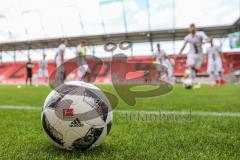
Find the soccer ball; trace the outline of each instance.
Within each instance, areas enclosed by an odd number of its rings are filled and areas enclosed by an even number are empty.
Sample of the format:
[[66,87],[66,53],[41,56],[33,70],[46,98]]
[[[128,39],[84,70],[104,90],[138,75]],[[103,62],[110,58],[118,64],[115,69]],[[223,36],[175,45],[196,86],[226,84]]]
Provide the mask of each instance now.
[[188,79],[184,79],[183,84],[186,89],[192,89],[193,85],[193,80],[189,78]]
[[88,83],[77,81],[72,81],[61,85],[52,91],[47,97],[43,106],[41,118],[42,122],[42,126],[49,139],[57,146],[63,149],[72,150],[81,150],[83,151],[96,146],[100,145],[108,134],[111,128],[113,115],[111,106],[108,100],[104,94],[100,89],[93,85]]

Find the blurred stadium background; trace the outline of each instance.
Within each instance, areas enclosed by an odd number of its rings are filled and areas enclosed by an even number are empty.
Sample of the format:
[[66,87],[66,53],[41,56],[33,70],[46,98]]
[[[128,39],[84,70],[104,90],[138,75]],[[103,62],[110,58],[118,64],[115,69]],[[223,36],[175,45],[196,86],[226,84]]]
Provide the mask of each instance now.
[[[106,60],[105,67],[107,69],[108,60],[113,54],[120,53],[126,54],[132,61],[152,61],[153,53],[155,49],[156,43],[161,43],[161,48],[165,50],[175,60],[174,75],[180,77],[184,74],[186,57],[181,57],[177,55],[183,42],[183,37],[189,33],[187,29],[190,23],[194,22],[200,30],[205,31],[207,35],[214,37],[217,45],[221,45],[227,61],[224,65],[225,75],[230,76],[229,82],[236,82],[239,76],[240,62],[239,36],[240,38],[239,0],[234,0],[227,2],[219,0],[215,0],[210,2],[195,2],[188,0],[183,2],[172,0],[163,1],[145,0],[133,0],[129,1],[119,0],[105,0],[82,2],[76,0],[70,1],[41,1],[35,2],[29,0],[19,1],[11,1],[2,3],[0,11],[0,20],[1,24],[0,29],[0,82],[4,84],[15,83],[24,83],[26,75],[24,64],[30,56],[35,65],[32,74],[36,74],[39,67],[38,63],[42,58],[42,54],[45,53],[49,62],[49,66],[48,70],[50,74],[54,69],[54,58],[57,51],[56,50],[62,39],[68,39],[69,43],[66,50],[65,59],[74,58],[76,47],[81,39],[87,41],[88,54],[96,56]],[[128,40],[134,43],[129,50],[123,50],[117,49],[113,53],[107,52],[103,49],[103,45],[110,41],[118,43],[124,40]],[[95,82],[107,82],[111,81],[109,78],[110,73],[103,70],[104,74],[98,73],[102,76],[97,78]],[[199,76],[207,78],[206,63],[202,67]]]

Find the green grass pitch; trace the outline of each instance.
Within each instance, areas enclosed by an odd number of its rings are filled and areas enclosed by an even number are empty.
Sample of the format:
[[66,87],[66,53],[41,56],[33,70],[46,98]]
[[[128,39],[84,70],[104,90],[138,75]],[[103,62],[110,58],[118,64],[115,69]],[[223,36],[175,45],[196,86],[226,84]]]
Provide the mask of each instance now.
[[[85,152],[71,152],[62,150],[55,147],[46,137],[41,127],[40,114],[41,110],[30,110],[0,109],[0,160],[27,159],[31,160],[38,159],[112,159],[195,159],[240,159],[240,116],[224,116],[225,111],[240,114],[240,85],[226,85],[222,87],[211,88],[204,84],[202,88],[194,90],[187,90],[179,85],[175,85],[174,90],[166,95],[157,97],[143,99],[139,98],[135,106],[129,106],[121,100],[116,110],[125,110],[158,111],[181,111],[204,112],[208,113],[213,112],[222,112],[223,116],[205,116],[197,115],[176,117],[172,116],[167,117],[143,116],[138,116],[134,114],[126,114],[119,112],[114,113],[114,120],[112,130],[104,143],[100,146]],[[35,87],[23,86],[19,89],[13,85],[0,85],[0,106],[32,106],[41,107],[46,97],[51,90],[46,86]],[[111,85],[102,85],[99,87],[114,94],[116,94]]]

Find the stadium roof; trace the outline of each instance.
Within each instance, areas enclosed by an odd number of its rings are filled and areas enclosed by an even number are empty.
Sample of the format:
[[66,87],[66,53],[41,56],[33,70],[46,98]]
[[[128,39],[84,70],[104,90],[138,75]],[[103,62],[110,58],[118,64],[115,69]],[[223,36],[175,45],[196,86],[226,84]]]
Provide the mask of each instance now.
[[[70,38],[70,45],[75,45],[80,38],[84,38],[91,44],[101,44],[110,38],[114,41],[119,41],[127,38],[135,41],[140,40],[147,41],[149,38],[161,40],[172,40],[176,35],[176,39],[182,38],[186,31],[185,27],[190,23],[195,22],[197,26],[214,26],[203,28],[211,35],[217,36],[225,34],[236,29],[232,25],[235,20],[239,17],[239,8],[240,0],[213,0],[209,1],[205,0],[199,0],[195,1],[189,0],[178,1],[174,0],[166,0],[162,1],[150,0],[91,0],[87,1],[75,0],[43,0],[39,1],[27,0],[10,0],[8,1],[2,1],[0,7],[0,42],[2,42],[0,50],[12,50],[56,47],[60,39],[65,38]],[[174,29],[176,28],[184,28],[182,29]]]
[[[159,41],[166,41],[175,39],[176,40],[183,39],[183,38],[188,32],[187,28],[183,28],[185,29],[167,30],[149,31],[143,32],[139,32],[121,33],[113,34],[89,36],[71,37],[66,38],[69,42],[69,46],[75,46],[81,41],[79,40],[84,40],[86,41],[88,45],[101,45],[109,41],[114,42],[119,42],[126,39],[135,42]],[[50,48],[54,48],[59,45],[59,44],[62,39],[63,38],[57,38],[53,39],[37,40],[30,41],[26,41],[2,43],[0,46],[0,50],[5,51],[23,50],[32,49]],[[208,27],[200,28],[198,29],[204,31],[209,35],[216,38],[221,38],[229,33],[236,31],[238,31],[238,27],[230,25],[231,26],[220,26]]]
[[240,17],[235,21],[234,26],[238,26],[239,28],[240,24]]

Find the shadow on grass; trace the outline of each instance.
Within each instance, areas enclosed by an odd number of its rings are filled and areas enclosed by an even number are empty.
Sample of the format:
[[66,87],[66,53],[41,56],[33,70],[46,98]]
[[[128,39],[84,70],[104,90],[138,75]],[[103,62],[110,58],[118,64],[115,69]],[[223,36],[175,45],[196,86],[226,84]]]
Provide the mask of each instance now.
[[106,144],[102,144],[99,146],[91,148],[85,151],[77,150],[70,151],[59,148],[54,145],[50,143],[47,144],[47,145],[42,148],[42,152],[44,152],[44,154],[50,155],[54,157],[61,157],[74,158],[87,157],[91,156],[92,157],[96,157],[103,156],[103,157],[108,155],[109,157],[109,153],[113,151],[115,147]]

